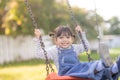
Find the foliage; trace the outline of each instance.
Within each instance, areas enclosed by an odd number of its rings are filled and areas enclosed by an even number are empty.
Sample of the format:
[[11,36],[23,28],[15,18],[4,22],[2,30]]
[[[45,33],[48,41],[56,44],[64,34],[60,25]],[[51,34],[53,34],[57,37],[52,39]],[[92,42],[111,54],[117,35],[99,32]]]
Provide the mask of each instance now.
[[6,3],[10,1],[7,0],[3,0],[5,1],[0,1],[0,34],[4,34],[5,32],[4,28],[2,27],[3,23],[3,18],[7,12],[8,10],[6,6],[8,4]]
[[[36,22],[37,20],[38,26],[38,27],[44,30],[47,35],[50,31],[52,31],[56,26],[60,25],[64,25],[68,24],[73,28],[74,24],[72,20],[70,18],[69,11],[67,5],[68,4],[62,4],[55,1],[57,0],[28,0],[31,5],[31,8],[34,15]],[[22,34],[23,35],[31,35],[33,34],[33,30],[34,28],[32,22],[30,18],[30,16],[27,10],[27,8],[24,2],[24,0],[8,0],[10,1],[3,0],[1,4],[4,5],[1,9],[3,11],[5,11],[5,7],[9,7],[4,15],[2,13],[2,19],[3,19],[1,23],[3,24],[1,25],[0,26],[0,30],[3,29],[5,29],[1,31],[5,32],[0,34],[5,34],[15,36]],[[89,38],[93,38],[96,37],[95,27],[96,25],[95,17],[94,12],[90,12],[80,8],[76,7],[72,7],[72,9],[78,22],[79,22],[81,26],[82,24],[82,28],[86,30]],[[99,21],[98,23],[100,26],[103,21],[102,17],[99,16],[98,19]]]
[[108,32],[105,34],[110,34],[119,35],[120,33],[120,19],[119,21],[118,17],[113,17],[107,21],[105,22],[110,24],[110,28]]

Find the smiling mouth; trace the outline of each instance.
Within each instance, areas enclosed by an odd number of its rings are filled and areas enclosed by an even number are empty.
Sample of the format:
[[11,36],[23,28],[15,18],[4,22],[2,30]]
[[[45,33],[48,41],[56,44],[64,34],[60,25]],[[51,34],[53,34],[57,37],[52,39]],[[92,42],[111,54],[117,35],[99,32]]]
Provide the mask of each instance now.
[[62,45],[68,45],[68,43],[62,43]]

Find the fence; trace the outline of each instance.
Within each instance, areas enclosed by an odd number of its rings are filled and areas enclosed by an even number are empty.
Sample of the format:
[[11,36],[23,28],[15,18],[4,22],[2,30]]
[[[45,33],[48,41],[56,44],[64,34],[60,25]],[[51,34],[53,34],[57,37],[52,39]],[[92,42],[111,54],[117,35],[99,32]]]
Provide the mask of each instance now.
[[[8,36],[6,36],[0,35],[0,64],[2,64],[8,62],[17,61],[26,60],[34,58],[38,58],[35,52],[35,44],[33,39],[35,38],[31,36],[19,36],[15,38]],[[108,39],[107,44],[109,42],[109,44],[108,46],[111,47],[120,47],[120,43],[119,41],[120,37],[118,35],[115,39],[115,36],[112,41],[110,38],[110,43],[109,40]],[[43,40],[45,44],[46,48],[46,49],[50,47],[52,45],[51,40],[48,36],[43,36]],[[98,50],[98,42],[94,41],[92,41],[91,43],[90,41],[91,49],[95,50],[94,49],[96,50],[96,47]]]
[[[0,39],[0,64],[6,63],[14,61],[28,60],[29,59],[36,58],[37,56],[35,53],[35,47],[34,43],[35,44],[33,39],[35,39],[31,36],[25,36],[27,37],[23,36],[19,36],[15,38],[8,36],[2,36],[1,34]],[[49,40],[48,36],[44,36],[43,39],[44,42],[45,40],[45,45],[47,46],[51,45],[51,44]]]

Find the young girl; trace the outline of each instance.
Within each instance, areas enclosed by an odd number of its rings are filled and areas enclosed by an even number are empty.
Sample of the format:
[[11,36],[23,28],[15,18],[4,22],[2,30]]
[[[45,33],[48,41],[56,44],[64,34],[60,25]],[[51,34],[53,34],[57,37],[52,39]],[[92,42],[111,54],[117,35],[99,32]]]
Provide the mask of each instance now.
[[[83,52],[84,52],[84,48],[82,44],[73,44],[74,39],[75,37],[70,28],[71,27],[65,26],[60,26],[55,29],[54,34],[51,34],[54,39],[55,45],[56,46],[51,47],[48,49],[46,49],[47,53],[49,59],[52,59],[56,66],[58,71],[58,75],[62,76],[66,75],[67,76],[71,76],[87,78],[91,78],[95,80],[105,80],[107,79],[112,80],[117,80],[119,76],[120,70],[120,57],[116,63],[108,68],[104,67],[107,65],[103,62],[107,62],[109,61],[102,61],[104,60],[108,60],[106,59],[90,62],[80,62],[78,58],[78,55]],[[41,35],[41,33],[39,29],[35,29],[35,30],[34,34],[35,32],[37,47],[37,54],[42,55],[38,57],[44,58],[42,49],[41,49],[40,45],[39,38]],[[89,46],[88,40],[86,38],[85,32],[83,32],[79,25],[75,28],[76,32],[81,32],[82,34],[83,40],[85,41],[85,45],[86,45],[88,49],[90,49]],[[108,64],[110,63],[106,63]]]

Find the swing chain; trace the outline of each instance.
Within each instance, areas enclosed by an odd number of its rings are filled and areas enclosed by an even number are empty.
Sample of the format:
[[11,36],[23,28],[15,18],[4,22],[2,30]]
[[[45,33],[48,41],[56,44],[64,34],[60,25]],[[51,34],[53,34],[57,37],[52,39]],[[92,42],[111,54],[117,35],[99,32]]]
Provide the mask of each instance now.
[[83,45],[86,52],[87,58],[88,56],[88,58],[89,63],[92,59],[93,60],[88,52],[88,49],[85,43],[85,42],[82,37],[81,33],[79,31],[78,35],[81,37],[81,41]]
[[[42,40],[42,39],[41,35],[39,39],[40,41],[40,45],[43,51],[46,61],[45,61],[47,74],[48,76],[49,72],[49,67],[51,70],[51,72],[54,72],[54,70],[51,64],[50,63],[50,62],[47,55],[47,51],[45,50],[45,46]],[[37,22],[36,22],[34,17],[29,3],[28,4],[28,0],[25,0],[26,6],[27,4],[28,13],[29,13],[32,20],[33,24],[35,28],[38,28],[38,26]]]
[[31,18],[34,26],[36,27],[34,28],[38,28],[37,22],[36,22],[34,17],[29,3],[28,4],[28,0],[25,0],[26,5]]
[[74,13],[73,15],[72,9],[68,0],[67,1],[67,3],[70,14],[71,18],[75,25],[73,26],[77,26],[78,24],[77,20],[75,18]]
[[46,59],[46,63],[45,61],[46,65],[47,76],[49,73],[49,66],[51,68],[51,72],[54,72],[54,70],[51,64],[50,63],[50,62],[47,55],[47,51],[45,50],[45,46],[43,42],[41,37],[39,38],[41,46],[41,47],[44,52],[44,55]]
[[[82,34],[81,36],[81,32],[78,32],[78,36],[80,40],[81,38],[81,41],[85,49],[86,53],[88,57],[89,63],[92,59],[93,60],[88,52],[88,49],[86,45],[84,40],[83,39]],[[74,26],[75,26],[79,25],[74,15],[70,4],[68,0],[67,1],[67,3],[70,14],[72,21],[74,22]]]

